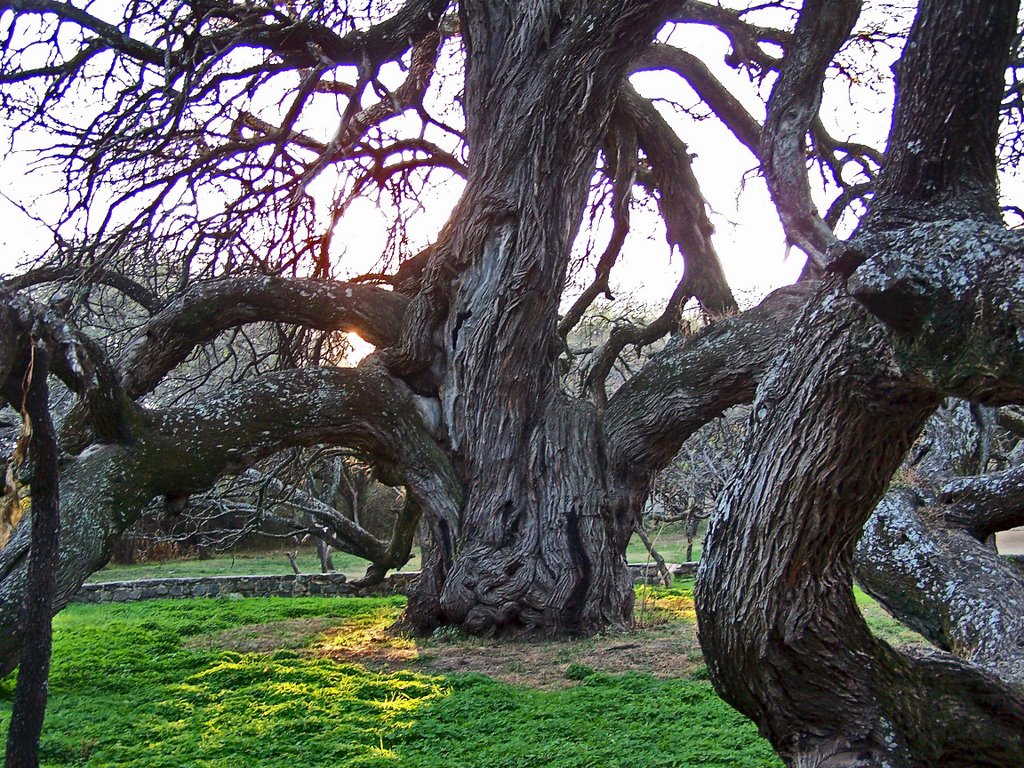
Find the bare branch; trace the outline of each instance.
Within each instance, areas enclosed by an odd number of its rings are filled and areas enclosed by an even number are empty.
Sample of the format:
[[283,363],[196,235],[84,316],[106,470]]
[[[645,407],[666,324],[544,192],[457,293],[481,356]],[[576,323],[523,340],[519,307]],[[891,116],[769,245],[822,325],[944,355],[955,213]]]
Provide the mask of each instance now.
[[[649,100],[644,99],[627,82],[620,97],[636,129],[639,147],[646,157],[650,167],[650,179],[645,182],[657,196],[659,209],[666,226],[666,235],[669,245],[680,250],[684,258],[685,273],[680,291],[696,298],[713,317],[736,311],[737,307],[711,239],[714,230],[707,213],[707,204],[693,170],[688,149]],[[667,311],[677,312],[685,299],[675,307],[670,305]]]
[[169,370],[185,359],[195,347],[208,341],[224,330],[252,322],[273,321],[297,324],[321,330],[341,330],[358,332],[367,341],[378,346],[388,346],[398,338],[407,300],[398,294],[371,286],[311,280],[263,277],[225,279],[195,284],[171,301],[145,326],[143,335],[130,352],[124,378],[126,391],[134,399],[152,390]]
[[360,526],[342,515],[335,509],[317,498],[294,486],[288,486],[278,478],[251,469],[245,471],[244,475],[246,479],[259,483],[278,494],[287,496],[285,504],[296,507],[306,513],[321,527],[325,528],[335,540],[335,545],[344,551],[375,563],[383,563],[387,560],[388,545]]
[[821,103],[823,82],[829,64],[852,30],[860,12],[861,0],[810,0],[804,4],[794,34],[767,106],[767,117],[761,136],[761,157],[765,178],[788,239],[803,250],[817,267],[823,270],[828,266],[825,251],[836,241],[833,233],[821,218],[811,197],[807,173],[806,135],[811,128]]
[[105,285],[119,291],[149,312],[154,313],[159,309],[161,302],[154,292],[122,273],[114,270],[76,265],[41,266],[6,280],[0,284],[0,288],[12,291],[17,291],[48,283],[59,282],[63,283],[77,281]]
[[673,72],[688,82],[698,97],[708,105],[717,117],[756,158],[760,159],[760,142],[761,126],[742,104],[713,74],[702,60],[688,52],[670,45],[656,43],[647,48],[633,63],[632,71],[664,70]]
[[621,101],[611,119],[605,150],[606,163],[611,171],[612,185],[610,206],[613,223],[613,229],[605,249],[597,264],[595,279],[581,294],[559,322],[558,331],[563,338],[577,325],[598,295],[603,291],[609,299],[609,276],[629,232],[630,210],[633,185],[636,179],[638,146],[636,131],[624,112]]
[[790,33],[779,29],[751,24],[743,19],[744,11],[735,10],[705,2],[693,1],[681,4],[681,9],[668,20],[678,23],[699,24],[713,26],[727,36],[732,47],[732,51],[726,62],[732,66],[751,65],[763,71],[776,68],[778,64],[778,59],[764,50],[761,44],[769,43],[779,47],[786,47],[791,39]]

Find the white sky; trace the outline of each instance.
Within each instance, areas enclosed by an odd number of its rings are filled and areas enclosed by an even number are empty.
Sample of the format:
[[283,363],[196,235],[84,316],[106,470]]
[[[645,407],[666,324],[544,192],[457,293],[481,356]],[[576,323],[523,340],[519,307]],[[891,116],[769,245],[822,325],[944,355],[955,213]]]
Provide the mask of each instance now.
[[[729,281],[742,305],[751,303],[772,288],[795,281],[803,264],[803,255],[795,250],[789,254],[776,214],[762,180],[752,172],[755,159],[713,118],[696,121],[659,106],[694,154],[694,168],[710,207],[710,217],[716,229],[714,241]],[[640,214],[634,216],[633,232],[612,275],[613,292],[633,294],[646,303],[661,306],[682,275],[681,257],[669,254],[657,216]],[[892,87],[888,80],[889,65],[898,52],[893,50],[889,60],[875,62],[883,81],[827,89],[822,116],[835,137],[842,139],[854,137],[880,148],[884,144]],[[368,200],[358,200],[352,205],[335,230],[335,243],[345,251],[343,266],[347,276],[371,271],[385,247],[387,216]],[[721,34],[704,29],[673,32],[671,41],[699,53],[759,120],[763,118],[763,102],[746,76],[721,64],[729,47]],[[19,262],[45,249],[51,235],[0,195],[0,271],[11,273]],[[53,217],[51,205],[40,195],[60,182],[58,177],[27,170],[30,156],[14,154],[0,159],[0,193],[17,198],[43,218]],[[413,220],[410,230],[415,246],[421,247],[433,239],[458,195],[458,183],[438,196],[429,212]],[[633,77],[635,86],[647,96],[666,96],[689,106],[697,101],[683,81],[671,75],[647,73]],[[826,194],[820,179],[812,176],[812,186],[823,209],[834,190]],[[590,273],[575,278],[581,286],[590,282]],[[318,180],[317,185],[327,188],[330,178]],[[320,194],[326,207],[330,195]],[[603,248],[603,238],[598,238],[596,248]]]

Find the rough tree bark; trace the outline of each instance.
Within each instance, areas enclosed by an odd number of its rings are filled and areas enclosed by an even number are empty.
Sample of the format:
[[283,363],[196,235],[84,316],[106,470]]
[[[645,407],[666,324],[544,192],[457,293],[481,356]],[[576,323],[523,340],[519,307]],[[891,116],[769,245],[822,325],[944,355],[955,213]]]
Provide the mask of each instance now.
[[10,404],[22,411],[31,431],[30,445],[31,475],[31,545],[28,567],[30,587],[26,592],[20,618],[22,641],[19,670],[6,746],[6,767],[11,768],[36,768],[39,763],[39,743],[47,702],[47,684],[51,653],[54,569],[58,553],[58,538],[60,523],[58,452],[57,439],[49,409],[49,393],[47,379],[49,371],[49,353],[44,342],[36,342],[26,351],[28,359],[8,377],[4,387],[4,395]]
[[884,497],[868,521],[856,549],[856,580],[891,612],[942,649],[984,667],[1015,686],[1024,688],[1024,575],[985,541],[995,532],[1024,524],[1023,467],[1014,467],[997,473],[984,473],[986,431],[977,424],[976,410],[962,402],[942,408],[927,424],[921,444],[914,449],[915,459],[900,470],[901,479]]
[[582,215],[591,169],[630,61],[651,39],[672,3],[543,2],[514,7],[496,2],[465,2],[460,5],[467,60],[465,99],[468,144],[473,148],[466,191],[426,270],[421,291],[409,309],[404,349],[391,356],[392,370],[406,378],[428,373],[438,394],[451,456],[468,492],[456,530],[428,518],[435,554],[409,603],[409,617],[422,632],[452,622],[470,631],[504,634],[585,632],[631,622],[632,590],[622,555],[632,529],[634,510],[617,507],[599,420],[591,405],[569,402],[562,393],[556,364],[560,346],[557,311],[572,243]]
[[[56,608],[107,558],[111,542],[153,498],[179,499],[286,446],[330,443],[355,447],[407,486],[409,503],[390,549],[355,527],[338,531],[386,564],[402,559],[412,522],[422,513],[428,534],[423,575],[408,616],[422,632],[444,623],[493,634],[585,632],[629,622],[632,593],[622,556],[653,475],[696,428],[734,403],[748,401],[771,369],[755,410],[750,456],[713,527],[698,596],[702,631],[715,685],[754,719],[786,758],[798,765],[1012,764],[1021,762],[1021,698],[1012,678],[1016,624],[1004,625],[1009,643],[991,644],[956,599],[942,621],[911,620],[960,657],[907,658],[869,636],[849,593],[855,540],[911,441],[936,405],[950,394],[993,403],[1022,399],[1021,242],[1001,227],[995,200],[995,118],[1017,5],[1007,0],[925,0],[903,59],[892,139],[870,218],[853,241],[839,244],[810,201],[804,144],[816,124],[822,77],[857,17],[857,0],[807,0],[793,34],[767,38],[786,49],[782,60],[766,56],[755,39],[740,56],[780,70],[763,128],[695,61],[648,46],[661,22],[678,14],[744,26],[740,14],[695,2],[596,0],[466,1],[457,25],[466,51],[467,189],[439,241],[393,276],[394,291],[317,281],[238,277],[189,286],[165,305],[146,289],[100,269],[89,278],[124,292],[153,315],[119,371],[83,338],[84,360],[61,362],[83,397],[65,437],[66,464],[61,483],[67,539],[56,578]],[[760,160],[789,238],[810,254],[820,272],[838,272],[819,293],[810,285],[777,293],[751,312],[721,320],[693,338],[677,338],[609,399],[599,375],[626,343],[644,344],[674,328],[676,309],[693,296],[714,316],[735,309],[709,238],[711,229],[685,149],[651,106],[622,83],[626,72],[665,65],[687,76]],[[588,404],[562,393],[557,363],[566,332],[606,284],[626,227],[622,213],[593,285],[558,327],[558,306],[598,149],[614,167],[614,196],[620,205],[637,181],[657,190],[671,245],[685,252],[687,271],[663,317],[606,345]],[[17,0],[15,13],[54,14],[126,57],[173,74],[231,43],[264,50],[299,67],[355,64],[364,90],[381,63],[411,48],[436,50],[444,1],[413,0],[371,32],[340,36],[323,24],[260,19],[200,32],[196,49],[165,52],[59,1]],[[356,330],[388,350],[355,371],[311,370],[260,377],[180,409],[159,411],[140,404],[172,367],[219,332],[264,319],[324,330]],[[1004,522],[1021,480],[1013,474],[991,481],[966,476],[929,490],[946,518],[976,535]],[[27,534],[21,529],[0,553],[0,661],[10,668],[19,630],[11,617],[24,594]],[[297,192],[358,135],[353,97],[335,143],[297,142],[319,154],[292,191]],[[258,145],[279,130],[241,117]],[[0,372],[13,363],[0,325]],[[907,614],[936,599],[925,587]],[[57,275],[46,271],[24,276],[23,287]],[[896,498],[920,516],[919,498]],[[1015,605],[987,594],[986,608]],[[96,362],[89,376],[75,366]]]
[[920,505],[899,489],[884,500],[869,534],[889,520],[900,526],[905,559],[924,558],[935,567],[918,582],[918,627],[963,658],[936,653],[917,658],[899,653],[871,636],[852,599],[853,552],[861,530],[927,419],[947,394],[995,405],[1024,398],[1021,363],[1021,237],[1001,228],[995,192],[996,118],[1010,41],[1016,26],[1016,1],[924,0],[898,68],[899,90],[885,167],[870,215],[850,243],[832,245],[821,264],[839,272],[797,325],[790,350],[777,363],[755,401],[745,463],[726,492],[709,531],[696,594],[701,640],[718,692],[753,719],[788,763],[797,766],[1004,766],[1024,763],[1024,695],[1014,659],[1019,659],[1019,603],[990,596],[982,609],[1018,611],[996,630],[1007,642],[986,647],[962,620],[964,598],[947,592],[959,582],[945,571],[946,613],[923,619],[937,599],[935,572],[954,564],[907,518],[893,518]]

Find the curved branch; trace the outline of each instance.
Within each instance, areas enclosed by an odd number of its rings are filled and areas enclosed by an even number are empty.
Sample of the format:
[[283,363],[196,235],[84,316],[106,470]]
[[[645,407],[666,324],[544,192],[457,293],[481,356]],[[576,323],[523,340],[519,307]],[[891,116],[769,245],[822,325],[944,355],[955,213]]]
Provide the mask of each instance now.
[[862,528],[928,416],[942,399],[929,380],[900,365],[893,334],[834,287],[797,322],[798,343],[790,348],[758,391],[742,469],[724,493],[709,532],[695,593],[701,641],[718,692],[753,719],[783,757],[792,765],[940,765],[983,766],[1019,764],[1024,756],[1024,694],[989,669],[936,652],[922,659],[899,653],[872,636],[855,603],[851,583],[854,548]]
[[250,469],[245,471],[245,478],[272,490],[275,494],[287,496],[286,504],[294,507],[309,515],[319,527],[327,530],[334,540],[332,545],[344,551],[375,563],[384,562],[387,558],[388,545],[326,503],[294,486],[289,486],[278,479]]
[[113,270],[75,265],[43,266],[32,269],[24,273],[7,279],[0,283],[0,288],[12,291],[17,291],[47,283],[75,281],[80,280],[88,283],[105,285],[119,291],[151,314],[159,309],[161,302],[155,293],[122,273]]
[[1024,578],[990,546],[979,540],[976,533],[943,519],[948,513],[929,510],[915,493],[907,489],[897,489],[886,494],[866,524],[856,550],[856,574],[858,582],[891,613],[940,648],[987,669],[1024,690]]
[[212,56],[219,56],[232,47],[250,47],[266,49],[298,68],[316,67],[325,64],[360,66],[370,62],[377,64],[397,58],[414,42],[436,29],[448,4],[448,0],[409,0],[391,17],[366,29],[356,30],[344,36],[313,20],[292,18],[282,13],[268,14],[264,8],[249,8],[228,3],[206,5],[202,18],[192,19],[197,25],[214,19],[222,23],[213,25],[216,31],[204,36],[195,35],[187,39],[188,48],[169,52],[131,37],[116,27],[67,2],[55,0],[7,0],[3,6],[16,12],[56,16],[94,34],[108,46],[140,61],[159,67],[170,66],[195,68],[199,61]]
[[756,158],[760,159],[760,142],[761,126],[742,104],[713,74],[702,60],[686,51],[667,44],[654,43],[634,60],[631,72],[658,70],[671,71],[686,81],[701,100],[705,102],[715,115]]
[[265,26],[256,33],[246,38],[248,44],[267,48],[279,55],[286,56],[300,66],[315,66],[322,63],[325,58],[336,65],[366,66],[368,62],[372,68],[401,56],[411,45],[437,29],[450,0],[408,0],[395,15],[367,29],[354,31],[342,37],[322,25],[294,20],[287,24]]
[[783,30],[751,24],[743,20],[743,12],[704,2],[693,1],[683,4],[681,9],[667,20],[671,22],[707,25],[716,28],[728,38],[733,50],[727,60],[728,65],[736,67],[742,64],[751,64],[762,70],[775,69],[778,65],[778,60],[763,50],[760,43],[769,43],[784,48],[790,43],[791,34]]
[[736,305],[711,239],[714,229],[707,215],[706,203],[693,170],[687,148],[649,100],[644,99],[627,82],[620,93],[619,106],[636,131],[637,145],[647,158],[650,171],[646,180],[640,179],[656,196],[670,246],[679,248],[684,258],[684,274],[661,315],[646,327],[627,325],[616,328],[598,354],[584,383],[600,407],[605,404],[604,384],[618,356],[627,345],[644,346],[677,329],[680,310],[691,297],[696,298],[710,315],[720,316],[736,311]]
[[788,239],[806,253],[816,266],[823,271],[828,265],[824,252],[836,241],[833,233],[821,218],[811,197],[807,172],[805,139],[820,108],[823,81],[829,64],[852,30],[860,11],[861,0],[808,0],[803,7],[790,45],[768,103],[766,120],[761,135],[761,159],[766,181]]
[[[219,393],[191,407],[146,414],[146,429],[132,444],[100,445],[64,462],[61,480],[63,542],[56,577],[54,611],[61,609],[89,575],[107,562],[114,541],[156,497],[179,498],[206,489],[223,474],[240,471],[252,462],[288,447],[325,443],[354,447],[369,458],[395,468],[418,507],[439,528],[457,529],[463,490],[449,463],[425,427],[413,399],[378,366],[366,365],[356,369],[314,369],[278,372]],[[18,640],[17,611],[23,594],[28,543],[27,526],[20,526],[0,555],[0,668],[8,670],[13,667]]]
[[691,337],[678,337],[656,355],[609,400],[604,424],[610,462],[621,473],[653,472],[665,465],[693,432],[731,406],[751,401],[759,382],[769,364],[786,346],[791,337],[793,323],[813,293],[813,285],[803,283],[774,291],[757,307],[735,316],[718,321]]
[[1024,525],[1024,467],[1018,466],[1003,471],[951,480],[940,489],[939,500],[948,507],[943,513],[948,523],[964,529],[976,538],[983,541],[996,532]]
[[320,330],[341,330],[359,333],[366,341],[377,346],[389,346],[398,338],[407,299],[393,292],[372,286],[315,280],[266,277],[241,277],[194,284],[170,302],[145,325],[143,334],[130,350],[124,377],[125,391],[134,399],[151,391],[168,371],[187,358],[194,348],[211,340],[222,331],[248,323],[271,321],[297,324]]

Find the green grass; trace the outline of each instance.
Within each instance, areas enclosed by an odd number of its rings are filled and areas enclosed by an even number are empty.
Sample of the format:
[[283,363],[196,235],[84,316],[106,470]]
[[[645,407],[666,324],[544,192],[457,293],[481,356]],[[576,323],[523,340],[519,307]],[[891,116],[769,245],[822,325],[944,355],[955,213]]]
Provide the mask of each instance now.
[[[281,550],[268,552],[243,552],[219,555],[207,560],[176,560],[128,565],[111,564],[89,577],[89,582],[228,575],[279,575],[293,572],[285,553]],[[668,562],[684,562],[686,551],[685,535],[668,531],[655,534],[655,546]],[[345,553],[337,552],[332,555],[336,570],[352,577],[359,577],[364,574],[368,565],[367,561]],[[320,573],[320,564],[314,549],[307,547],[299,551],[297,562],[302,573]],[[634,536],[627,550],[627,561],[643,563],[649,561],[649,554],[640,540]],[[419,551],[414,549],[413,558],[402,570],[413,571],[419,569]],[[694,545],[694,558],[699,559],[700,541]]]
[[857,604],[869,627],[875,635],[896,646],[905,645],[929,645],[928,641],[924,639],[921,635],[905,626],[894,618],[882,608],[880,604],[858,587],[854,585],[854,593]]
[[[651,534],[652,542],[655,548],[668,563],[682,563],[687,561],[686,554],[686,536],[675,531],[676,526],[670,526],[660,530],[656,527]],[[627,548],[627,561],[631,563],[642,563],[651,560],[650,555],[640,539],[634,535]],[[693,561],[699,560],[701,552],[701,538],[694,541],[693,552]]]
[[[115,605],[73,605],[56,617],[50,703],[42,747],[44,765],[167,768],[173,766],[243,768],[350,766],[364,768],[466,768],[731,766],[749,768],[780,765],[753,727],[716,697],[708,683],[630,673],[609,676],[575,664],[567,674],[579,684],[552,692],[507,685],[478,674],[446,677],[412,672],[379,673],[311,653],[292,650],[244,654],[222,650],[213,640],[251,625],[308,621],[319,630],[330,624],[360,626],[391,621],[401,609],[402,599],[313,599],[278,599],[162,601]],[[0,719],[5,730],[13,684],[9,678],[0,687]]]

